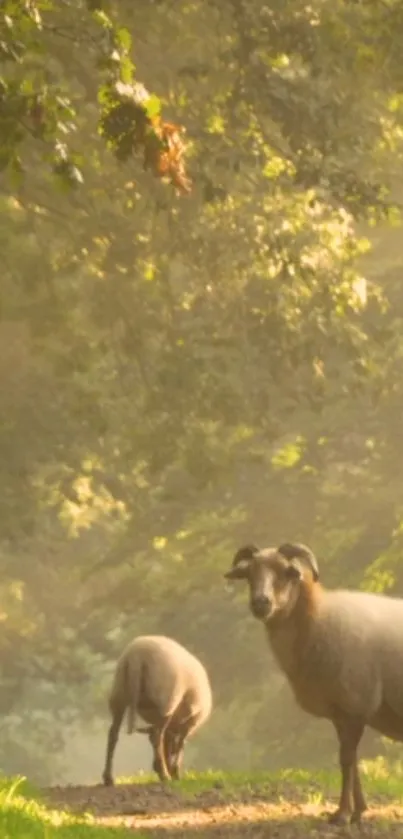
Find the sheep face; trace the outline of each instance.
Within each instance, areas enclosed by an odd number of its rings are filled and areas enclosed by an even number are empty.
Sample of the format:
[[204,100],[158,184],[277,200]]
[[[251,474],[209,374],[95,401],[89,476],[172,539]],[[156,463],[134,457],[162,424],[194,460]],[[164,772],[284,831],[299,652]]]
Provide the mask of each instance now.
[[152,769],[158,776],[163,781],[163,769],[161,761],[158,755],[158,748],[159,733],[158,728],[153,726],[149,726],[141,729],[142,733],[147,733],[151,745],[153,750],[153,754]]
[[[178,777],[179,769],[183,754],[183,736],[168,728],[165,733],[164,743],[165,745],[165,757],[169,774],[174,778]],[[152,726],[137,730],[148,734],[149,741],[153,749],[153,756],[152,769],[161,778],[162,772],[161,762],[158,756],[157,750],[158,738],[158,729]]]
[[249,586],[249,597],[250,609],[254,617],[262,622],[267,623],[277,616],[289,614],[297,600],[303,575],[302,571],[296,561],[289,562],[274,549],[257,550],[250,555],[244,553],[249,549],[241,549],[235,557],[233,566],[225,576],[228,580],[245,579]]
[[179,771],[182,761],[184,749],[184,737],[177,732],[170,729],[167,729],[165,740],[166,757],[168,768],[173,779],[179,778]]

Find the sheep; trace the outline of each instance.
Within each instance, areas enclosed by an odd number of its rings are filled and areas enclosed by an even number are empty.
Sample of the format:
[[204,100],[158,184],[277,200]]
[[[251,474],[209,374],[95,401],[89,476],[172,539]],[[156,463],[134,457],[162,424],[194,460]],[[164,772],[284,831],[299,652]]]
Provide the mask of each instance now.
[[345,590],[329,590],[321,586],[317,561],[311,549],[301,544],[286,543],[277,548],[260,549],[254,545],[246,545],[235,554],[231,569],[224,575],[227,580],[246,580],[249,585],[249,606],[254,617],[263,623],[276,661],[284,673],[300,707],[308,713],[331,721],[338,737],[341,778],[341,792],[337,810],[328,817],[334,824],[358,823],[367,807],[360,780],[357,750],[366,726],[394,740],[403,741],[403,599],[376,594]]
[[181,645],[172,639],[164,636],[138,636],[125,648],[118,661],[109,700],[109,707],[112,719],[108,734],[105,767],[102,775],[105,786],[113,785],[112,768],[113,757],[124,715],[127,710],[128,734],[132,733],[135,729],[137,714],[149,725],[136,729],[139,732],[148,734],[153,750],[153,769],[162,781],[179,777],[185,742],[209,717],[212,709],[212,693],[208,675],[200,661]]

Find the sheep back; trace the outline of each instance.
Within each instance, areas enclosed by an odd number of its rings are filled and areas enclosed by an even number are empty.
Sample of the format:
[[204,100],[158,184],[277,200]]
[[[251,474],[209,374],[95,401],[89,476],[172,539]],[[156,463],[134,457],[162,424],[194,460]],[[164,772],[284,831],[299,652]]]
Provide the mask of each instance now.
[[309,618],[301,624],[301,615],[294,621],[285,621],[283,628],[266,626],[275,657],[288,677],[298,702],[307,711],[318,716],[331,716],[332,709],[339,707],[348,712],[363,717],[371,724],[384,704],[403,720],[403,600],[381,595],[342,590],[320,590]]
[[212,704],[212,694],[207,672],[199,660],[181,645],[172,639],[165,636],[138,636],[124,650],[118,662],[111,697],[124,694],[126,704],[129,708],[134,705],[133,696],[135,696],[138,714],[148,723],[154,724],[165,718],[173,716],[180,708],[180,716],[196,718],[198,725],[210,715]]

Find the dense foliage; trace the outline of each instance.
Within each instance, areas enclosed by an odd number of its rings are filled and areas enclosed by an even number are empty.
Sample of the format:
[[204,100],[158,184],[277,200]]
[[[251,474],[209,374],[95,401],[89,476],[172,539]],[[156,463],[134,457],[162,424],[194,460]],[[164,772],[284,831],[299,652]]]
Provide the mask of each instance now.
[[[171,633],[201,655],[212,673],[218,711],[199,739],[198,762],[229,767],[246,760],[254,767],[304,760],[314,728],[303,726],[283,681],[271,673],[264,640],[244,607],[225,587],[221,576],[239,543],[302,539],[315,547],[327,582],[394,590],[401,588],[402,510],[399,454],[403,403],[401,258],[397,246],[402,155],[402,67],[398,45],[403,23],[402,5],[392,0],[270,3],[237,0],[151,3],[7,0],[0,10],[1,248],[3,267],[0,287],[1,663],[0,705],[6,723],[0,750],[3,769],[38,774],[55,769],[51,759],[72,722],[101,713],[110,665],[125,639],[143,630]],[[167,174],[184,196],[144,170],[137,143],[156,174]],[[194,186],[190,189],[176,123],[187,127],[187,164]],[[133,68],[129,32],[140,79],[157,95],[133,101],[141,89]],[[160,121],[159,101],[173,124]]]
[[[8,169],[17,180],[25,173],[24,152],[28,140],[34,138],[60,183],[75,188],[83,182],[79,156],[70,145],[77,126],[75,101],[100,102],[99,131],[119,161],[127,161],[136,152],[142,151],[144,167],[160,177],[168,177],[180,191],[188,192],[190,188],[183,162],[184,146],[181,137],[184,127],[166,123],[161,117],[159,99],[148,92],[135,76],[135,66],[130,58],[131,36],[127,28],[116,26],[113,14],[109,14],[109,4],[97,0],[59,5],[53,0],[4,0],[0,21],[0,59],[5,69],[0,79],[0,124],[2,140],[0,170]],[[73,57],[82,71],[75,79],[81,88],[79,96],[75,94],[68,67]],[[84,49],[92,62],[84,71],[81,56]]]

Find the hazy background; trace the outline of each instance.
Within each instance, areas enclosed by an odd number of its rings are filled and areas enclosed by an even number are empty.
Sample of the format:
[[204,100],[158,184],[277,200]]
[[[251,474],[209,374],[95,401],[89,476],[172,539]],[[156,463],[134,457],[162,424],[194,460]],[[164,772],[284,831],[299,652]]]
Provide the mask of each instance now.
[[[226,586],[222,577],[241,543],[274,544],[288,539],[307,542],[317,554],[324,583],[403,594],[403,478],[403,333],[402,236],[398,203],[402,197],[403,68],[401,57],[402,10],[399,3],[272,2],[269,7],[254,0],[134,3],[122,0],[110,6],[133,37],[133,48],[121,30],[113,64],[126,67],[131,54],[140,80],[161,98],[167,119],[186,125],[190,144],[187,165],[195,186],[187,198],[145,172],[136,154],[121,165],[97,133],[100,62],[114,46],[98,14],[102,3],[67,1],[46,12],[43,30],[23,28],[16,47],[18,7],[9,0],[0,15],[2,100],[0,163],[0,710],[2,717],[0,769],[42,781],[94,782],[100,780],[109,720],[106,703],[114,662],[126,642],[140,632],[170,634],[199,656],[210,672],[215,698],[215,713],[186,750],[186,766],[247,770],[285,766],[317,766],[337,761],[332,727],[301,714],[271,658],[261,628],[248,614],[245,590]],[[149,740],[122,735],[115,760],[118,775],[151,768]],[[48,167],[47,148],[58,139],[69,146],[71,188]],[[367,735],[363,754],[400,756],[400,747]],[[10,51],[27,49],[23,67]],[[6,10],[17,22],[12,31],[5,20]]]

